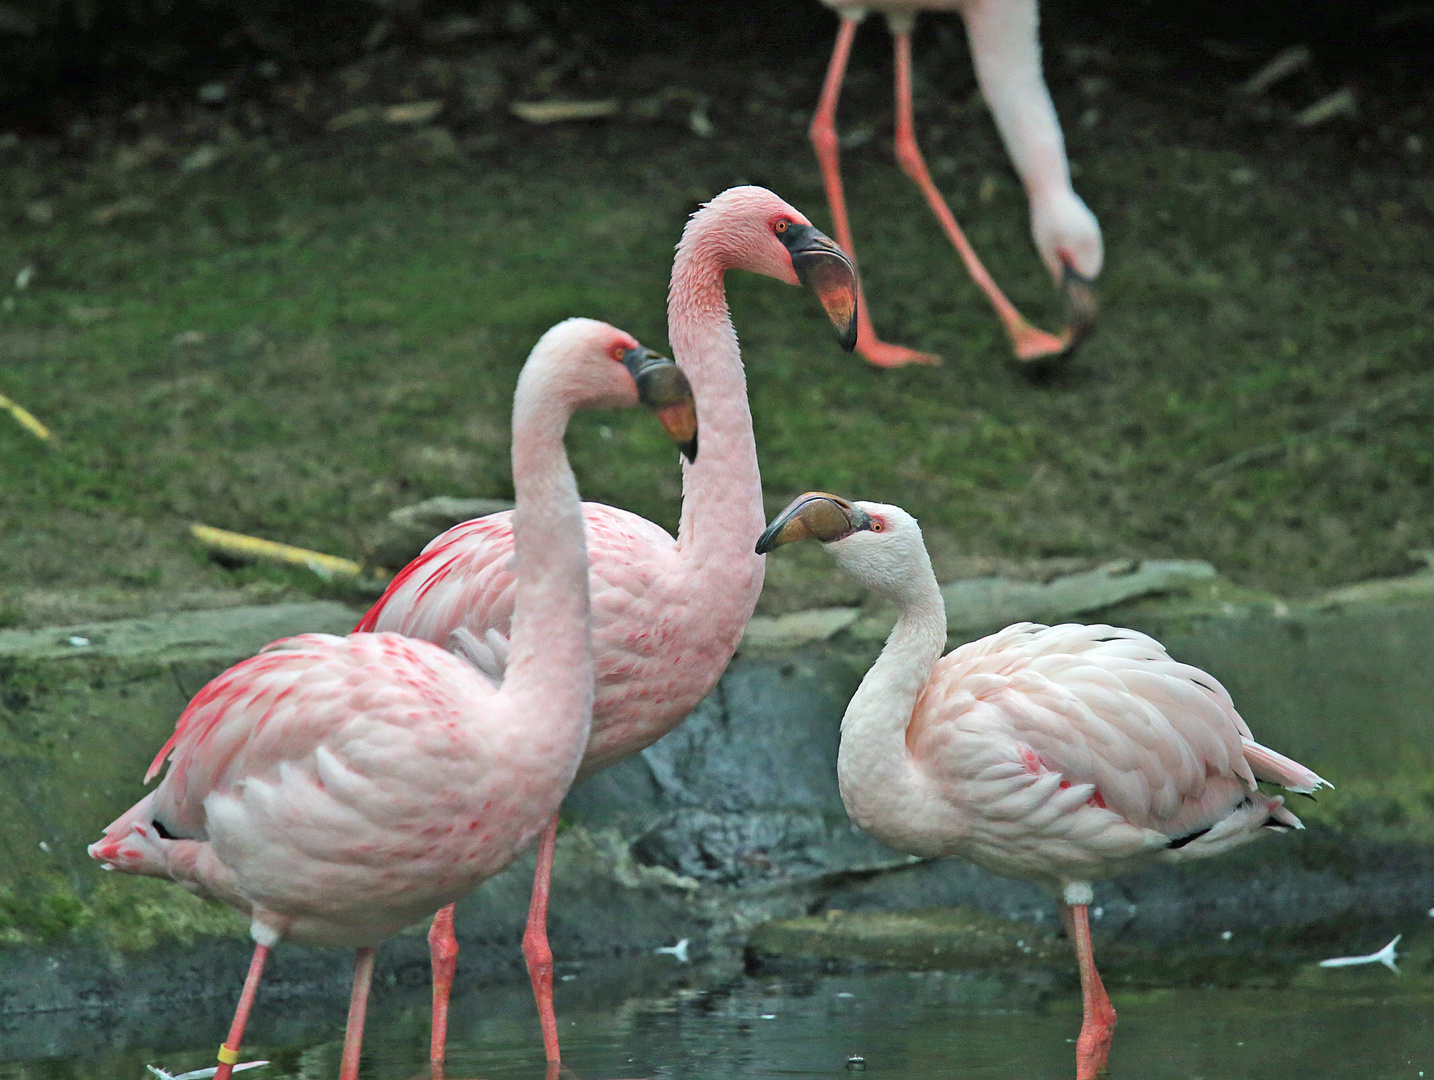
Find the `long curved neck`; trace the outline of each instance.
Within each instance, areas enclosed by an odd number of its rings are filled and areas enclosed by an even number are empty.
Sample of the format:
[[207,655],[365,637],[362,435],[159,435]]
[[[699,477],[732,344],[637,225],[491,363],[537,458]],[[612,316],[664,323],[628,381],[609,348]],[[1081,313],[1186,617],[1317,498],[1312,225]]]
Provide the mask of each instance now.
[[922,565],[913,567],[900,602],[900,616],[880,655],[863,679],[843,716],[838,763],[838,778],[843,800],[854,822],[881,838],[892,834],[892,829],[881,826],[884,819],[905,817],[900,805],[921,779],[908,749],[907,732],[918,700],[945,645],[947,629],[944,605],[930,561],[923,553]]
[[722,620],[739,636],[751,614],[762,585],[764,561],[753,549],[765,525],[756,448],[740,350],[727,305],[723,276],[728,265],[703,242],[703,230],[690,227],[674,262],[669,299],[669,333],[675,360],[681,365],[692,387],[699,418],[699,447],[696,461],[684,466],[683,504],[677,544],[686,583],[703,596],[703,602],[730,605]]
[[977,78],[1011,159],[1032,201],[1071,188],[1069,170],[1062,132],[1041,69],[1036,0],[978,0],[963,8]]
[[515,610],[512,622],[509,657],[502,689],[505,696],[538,702],[522,731],[527,750],[535,760],[552,762],[559,774],[580,756],[591,720],[593,680],[588,563],[579,493],[562,442],[571,411],[560,395],[547,389],[542,371],[533,372],[531,363],[521,376],[514,403],[512,461],[515,494],[514,529]]

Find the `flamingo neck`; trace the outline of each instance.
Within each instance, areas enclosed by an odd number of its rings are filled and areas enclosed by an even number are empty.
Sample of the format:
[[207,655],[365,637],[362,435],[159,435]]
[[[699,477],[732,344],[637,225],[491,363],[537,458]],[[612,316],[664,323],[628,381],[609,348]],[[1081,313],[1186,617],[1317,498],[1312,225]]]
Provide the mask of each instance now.
[[669,296],[669,334],[674,356],[692,385],[699,421],[699,447],[696,461],[684,466],[682,511],[677,545],[687,588],[703,598],[704,618],[717,618],[713,636],[732,637],[733,648],[753,611],[763,580],[764,560],[753,548],[764,527],[761,482],[742,360],[725,295],[724,274],[731,262],[703,242],[701,232],[685,238],[674,263]]
[[1063,137],[1042,71],[1038,29],[1038,12],[1035,0],[1000,3],[987,0],[963,8],[975,70],[979,83],[1011,159],[1033,203],[1046,201],[1071,189],[1071,182]]
[[843,717],[838,762],[838,780],[843,801],[852,819],[869,833],[902,849],[901,841],[915,817],[915,801],[919,799],[923,781],[908,746],[907,735],[916,705],[945,646],[947,630],[944,604],[930,562],[923,549],[920,566],[913,566],[900,598],[900,616],[881,653],[860,684]]
[[565,453],[563,437],[574,406],[550,386],[543,370],[530,362],[521,376],[514,402],[512,460],[515,496],[514,531],[515,610],[512,621],[510,652],[502,689],[505,696],[538,703],[523,723],[523,756],[570,781],[587,740],[593,701],[593,669],[588,571],[582,510],[576,483]]

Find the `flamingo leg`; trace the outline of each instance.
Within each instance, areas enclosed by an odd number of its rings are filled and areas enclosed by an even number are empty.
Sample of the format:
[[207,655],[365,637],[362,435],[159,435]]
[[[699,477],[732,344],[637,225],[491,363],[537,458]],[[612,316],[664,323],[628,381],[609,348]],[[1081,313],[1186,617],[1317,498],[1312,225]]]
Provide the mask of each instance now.
[[[838,241],[849,256],[855,261],[854,246],[846,208],[839,166],[839,142],[835,126],[836,109],[853,41],[860,18],[843,15],[816,112],[808,133],[818,159]],[[914,363],[939,363],[939,357],[881,341],[876,336],[860,280],[858,278],[858,331],[856,351],[873,365],[891,367]]]
[[449,1005],[458,952],[458,947],[454,930],[454,905],[448,905],[435,915],[428,937],[430,949],[432,973],[432,1011],[430,1060],[435,1080],[442,1077],[442,1064],[445,1059]]
[[357,950],[352,989],[339,1080],[358,1080],[360,1058],[366,1011],[374,964],[374,949],[370,947]]
[[234,1066],[237,1062],[243,1034],[254,1002],[258,986],[269,950],[266,945],[256,944],[249,969],[228,1035],[219,1052],[219,1064],[215,1073],[215,1080],[230,1080]]
[[1062,903],[1061,914],[1076,951],[1083,996],[1083,1023],[1077,1042],[1077,1080],[1092,1080],[1106,1072],[1106,1065],[1117,1017],[1096,968],[1089,930],[1088,908],[1085,904],[1071,905]]
[[921,190],[961,258],[971,278],[985,294],[1002,323],[1018,358],[1027,361],[1060,355],[1068,350],[1071,341],[1039,329],[1027,321],[1007,298],[984,267],[932,179],[915,138],[911,75],[910,24],[892,26],[895,45],[896,106],[897,111],[895,142],[897,160],[903,171]]
[[547,917],[552,867],[558,822],[556,813],[549,822],[541,835],[537,856],[537,865],[527,924],[522,945],[538,1010],[547,1063],[551,1066],[561,1061],[553,996],[553,958],[547,935]]

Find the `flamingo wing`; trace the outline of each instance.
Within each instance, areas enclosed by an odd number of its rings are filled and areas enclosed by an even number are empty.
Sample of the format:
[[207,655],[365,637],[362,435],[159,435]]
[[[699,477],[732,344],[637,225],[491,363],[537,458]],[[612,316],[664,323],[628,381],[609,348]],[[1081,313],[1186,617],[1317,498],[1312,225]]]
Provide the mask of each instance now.
[[[1247,758],[1247,746],[1258,747],[1222,685],[1205,671],[1173,661],[1157,641],[1135,631],[1105,626],[1016,624],[997,634],[959,648],[942,659],[919,707],[907,740],[927,759],[940,758],[953,785],[975,784],[982,790],[963,799],[994,815],[1075,823],[1084,807],[1107,810],[1129,825],[1176,839],[1212,827],[1254,791],[1256,777]],[[1105,815],[1087,818],[1095,828]]]
[[[511,559],[513,548],[512,513],[505,511],[457,525],[435,539],[400,573],[355,629],[362,631],[392,631],[434,642],[457,651],[495,681],[501,682],[515,599]],[[628,676],[635,661],[631,652],[646,653],[645,642],[663,632],[662,606],[655,602],[655,586],[672,569],[676,544],[670,534],[638,515],[599,503],[584,503],[594,634],[595,662],[600,684]]]
[[[152,779],[168,758],[171,767],[154,795],[153,816],[173,834],[201,839],[207,834],[207,802],[215,792],[232,792],[251,782],[299,771],[308,773],[317,787],[341,802],[383,802],[372,793],[341,791],[346,786],[364,787],[363,775],[381,773],[400,787],[409,779],[415,788],[430,787],[437,781],[430,771],[460,737],[462,710],[497,694],[490,682],[432,645],[393,634],[364,634],[345,637],[309,634],[276,641],[256,656],[234,666],[203,687],[182,714],[173,735],[157,755],[145,779]],[[485,756],[465,744],[466,769],[482,769]],[[425,752],[412,753],[415,736]]]

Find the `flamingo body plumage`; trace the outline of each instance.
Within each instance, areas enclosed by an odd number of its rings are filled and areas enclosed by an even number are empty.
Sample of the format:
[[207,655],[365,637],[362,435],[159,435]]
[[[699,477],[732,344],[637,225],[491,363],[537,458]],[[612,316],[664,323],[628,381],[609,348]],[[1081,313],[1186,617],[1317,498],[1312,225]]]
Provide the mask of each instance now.
[[1173,660],[1158,641],[1136,631],[1105,625],[1019,623],[953,650],[936,661],[912,711],[905,744],[923,783],[917,798],[940,811],[909,816],[869,788],[858,765],[841,768],[843,794],[854,820],[868,833],[901,850],[924,856],[961,855],[1003,876],[1041,881],[1054,888],[1113,877],[1152,859],[1169,862],[1216,854],[1256,838],[1260,830],[1302,827],[1280,798],[1258,791],[1257,779],[1309,792],[1319,785],[1318,776],[1255,742],[1223,686],[1204,672]]
[[[636,514],[600,503],[584,502],[583,513],[590,563],[590,589],[595,627],[595,713],[604,719],[592,729],[580,772],[587,776],[658,740],[706,694],[734,650],[750,611],[744,606],[717,603],[704,634],[691,590],[686,588],[677,541],[662,528]],[[436,538],[397,576],[384,597],[359,626],[398,626],[405,635],[446,643],[463,653],[467,638],[452,640],[461,629],[483,642],[493,630],[506,638],[513,613],[514,583],[510,563],[513,542],[511,512],[501,512],[457,525]],[[742,566],[735,571],[732,591],[740,597],[761,585],[761,576]],[[501,677],[502,659],[492,673]]]
[[[249,917],[256,950],[216,1077],[228,1080],[269,949],[282,939],[358,949],[340,1080],[355,1080],[374,948],[386,936],[457,900],[512,861],[553,817],[582,759],[590,727],[592,700],[591,626],[584,533],[577,490],[561,441],[576,408],[636,405],[668,368],[667,386],[682,382],[677,370],[620,330],[592,320],[571,319],[554,327],[536,344],[520,376],[513,413],[514,521],[511,645],[501,686],[461,659],[431,643],[387,632],[338,637],[312,634],[281,640],[215,678],[192,700],[147,773],[147,782],[170,762],[159,786],[109,826],[89,853],[111,869],[170,879],[201,895],[227,903]],[[665,427],[683,410],[668,394]]]
[[[683,505],[677,538],[637,515],[597,503],[582,504],[589,544],[596,692],[591,732],[579,779],[647,747],[682,721],[712,689],[736,650],[762,588],[764,560],[752,551],[751,538],[764,522],[760,475],[741,355],[728,310],[724,281],[727,270],[742,269],[814,289],[847,349],[855,339],[856,281],[849,259],[794,208],[764,188],[743,185],[721,193],[690,217],[677,248],[669,290],[668,322],[674,358],[690,380],[702,435],[696,459],[683,464]],[[498,675],[511,611],[511,529],[508,515],[499,513],[456,526],[438,537],[399,574],[359,624],[358,630],[392,630],[456,649]],[[524,943],[549,1062],[561,1057],[551,993],[552,961],[546,934],[547,886],[556,820],[544,835]],[[452,912],[445,912],[433,931],[435,1000],[431,1056],[441,1062],[453,955]]]
[[460,659],[428,643],[386,633],[339,636],[312,634],[277,641],[215,679],[193,699],[149,772],[151,779],[169,758],[169,769],[162,784],[113,824],[90,853],[116,870],[171,879],[206,897],[223,900],[251,917],[257,938],[356,948],[371,946],[467,893],[506,865],[532,841],[566,788],[562,774],[575,770],[581,747],[509,724],[471,724],[474,713],[493,713],[504,704],[492,683]]
[[1281,798],[1258,790],[1257,780],[1307,794],[1328,783],[1312,770],[1256,742],[1223,686],[1211,674],[1173,660],[1157,640],[1136,631],[1105,625],[1019,623],[943,655],[947,631],[943,599],[915,519],[899,508],[810,492],[794,501],[760,537],[757,551],[808,538],[820,539],[845,570],[899,607],[898,623],[844,713],[838,759],[838,783],[847,812],[861,829],[897,850],[920,856],[962,856],[1000,875],[1039,882],[1056,891],[1079,960],[1086,1017],[1077,1044],[1078,1079],[1089,1080],[1104,1069],[1116,1018],[1093,962],[1087,914],[1093,883],[1154,861],[1171,862],[1219,854],[1266,833],[1303,827]]

